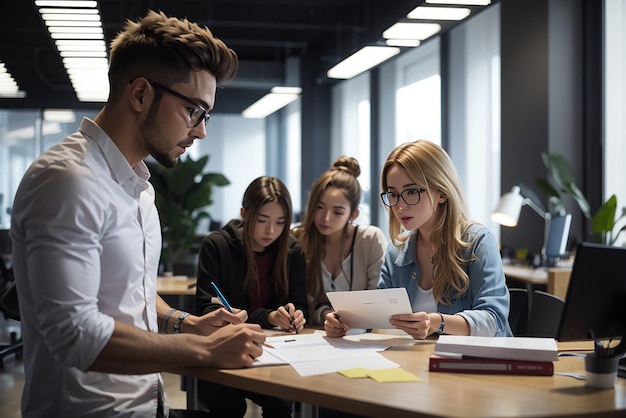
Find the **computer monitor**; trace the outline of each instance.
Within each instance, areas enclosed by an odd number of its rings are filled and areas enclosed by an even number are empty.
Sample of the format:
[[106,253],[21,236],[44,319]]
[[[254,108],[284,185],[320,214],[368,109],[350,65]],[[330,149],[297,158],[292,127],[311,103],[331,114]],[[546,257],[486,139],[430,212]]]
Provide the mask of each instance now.
[[558,341],[568,341],[618,338],[625,334],[626,324],[626,248],[589,243],[580,243],[577,248],[557,336]]
[[562,216],[555,216],[551,218],[546,246],[546,255],[550,258],[556,258],[564,256],[567,254],[567,246],[570,230],[572,216],[570,213]]

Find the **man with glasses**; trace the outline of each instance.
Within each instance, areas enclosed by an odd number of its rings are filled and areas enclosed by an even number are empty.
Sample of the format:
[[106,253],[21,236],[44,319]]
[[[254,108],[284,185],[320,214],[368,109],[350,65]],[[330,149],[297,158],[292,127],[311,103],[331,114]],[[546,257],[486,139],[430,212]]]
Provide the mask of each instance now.
[[25,175],[16,194],[12,218],[13,266],[18,289],[24,346],[25,383],[22,401],[22,417],[86,417],[90,416],[151,417],[181,416],[169,410],[165,402],[160,371],[199,367],[237,368],[251,366],[254,359],[261,354],[265,337],[258,326],[245,324],[246,311],[233,314],[224,309],[199,317],[172,309],[156,294],[156,279],[161,247],[159,220],[144,158],[151,156],[164,166],[172,167],[195,139],[205,138],[209,111],[213,108],[217,82],[234,78],[238,64],[236,54],[205,27],[151,11],[137,23],[129,21],[111,44],[109,78],[111,96],[94,120],[84,118],[79,129],[36,159]]

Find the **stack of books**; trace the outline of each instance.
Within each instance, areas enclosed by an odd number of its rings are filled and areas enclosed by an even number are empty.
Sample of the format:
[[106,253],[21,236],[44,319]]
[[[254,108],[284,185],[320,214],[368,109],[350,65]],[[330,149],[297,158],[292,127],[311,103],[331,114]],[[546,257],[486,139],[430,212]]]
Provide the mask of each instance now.
[[516,337],[487,337],[457,336],[441,335],[435,346],[435,351],[429,362],[429,371],[436,372],[483,373],[494,374],[519,374],[552,376],[554,372],[554,363],[558,358],[558,349],[554,338]]

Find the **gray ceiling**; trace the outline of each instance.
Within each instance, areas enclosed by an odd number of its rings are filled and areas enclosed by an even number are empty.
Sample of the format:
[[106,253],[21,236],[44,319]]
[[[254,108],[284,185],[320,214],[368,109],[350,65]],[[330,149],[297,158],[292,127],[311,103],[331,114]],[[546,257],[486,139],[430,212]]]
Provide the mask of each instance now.
[[[220,92],[214,113],[238,113],[269,90],[271,86],[285,83],[285,63],[288,58],[307,57],[317,67],[314,72],[319,73],[319,82],[333,82],[325,78],[326,70],[365,44],[381,41],[380,34],[393,23],[404,18],[409,11],[421,4],[425,0],[98,0],[107,43],[116,35],[126,19],[137,20],[149,9],[160,10],[177,17],[186,17],[210,28],[215,35],[236,51],[240,59],[240,69],[236,80]],[[40,18],[33,0],[14,0],[3,8],[0,29],[0,61],[4,62],[26,95],[24,99],[0,99],[0,108],[99,108],[101,104],[85,104],[78,101],[55,48]],[[444,30],[452,25],[443,23]]]

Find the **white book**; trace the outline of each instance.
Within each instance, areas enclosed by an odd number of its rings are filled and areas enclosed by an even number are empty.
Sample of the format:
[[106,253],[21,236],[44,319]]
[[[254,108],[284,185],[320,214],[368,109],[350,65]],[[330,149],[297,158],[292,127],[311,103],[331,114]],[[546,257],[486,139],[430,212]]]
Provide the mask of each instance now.
[[554,361],[558,360],[558,351],[556,340],[552,338],[524,337],[488,337],[466,336],[441,335],[436,343],[435,348],[435,353],[451,353],[464,356],[473,357],[516,360],[527,361]]

